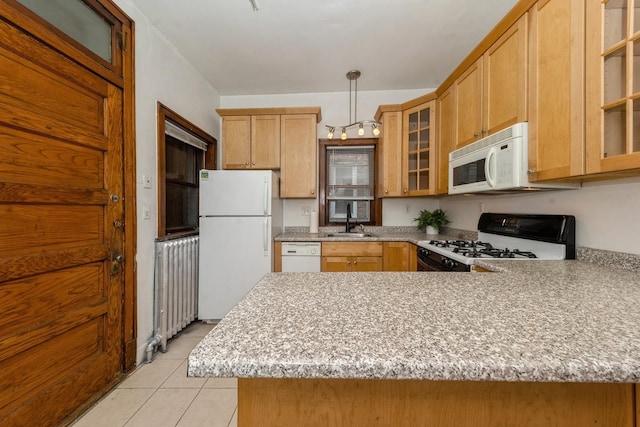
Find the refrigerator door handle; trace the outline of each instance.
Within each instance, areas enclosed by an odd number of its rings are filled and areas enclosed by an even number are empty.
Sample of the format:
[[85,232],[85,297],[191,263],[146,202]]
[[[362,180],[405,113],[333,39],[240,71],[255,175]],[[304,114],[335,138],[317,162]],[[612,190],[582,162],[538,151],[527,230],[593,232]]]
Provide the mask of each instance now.
[[268,189],[269,183],[265,178],[264,185],[264,215],[268,215],[268,210],[269,194]]
[[269,255],[268,251],[269,223],[269,218],[265,216],[263,226],[263,243],[264,255],[265,257]]

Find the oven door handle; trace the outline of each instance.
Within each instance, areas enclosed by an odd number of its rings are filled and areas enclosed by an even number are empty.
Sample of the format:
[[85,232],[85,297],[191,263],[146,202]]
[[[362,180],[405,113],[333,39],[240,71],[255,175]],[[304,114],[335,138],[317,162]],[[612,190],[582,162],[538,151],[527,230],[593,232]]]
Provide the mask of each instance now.
[[496,183],[495,176],[492,176],[492,171],[495,171],[496,167],[496,148],[492,147],[489,151],[486,158],[485,165],[485,176],[487,184],[492,188],[494,188]]

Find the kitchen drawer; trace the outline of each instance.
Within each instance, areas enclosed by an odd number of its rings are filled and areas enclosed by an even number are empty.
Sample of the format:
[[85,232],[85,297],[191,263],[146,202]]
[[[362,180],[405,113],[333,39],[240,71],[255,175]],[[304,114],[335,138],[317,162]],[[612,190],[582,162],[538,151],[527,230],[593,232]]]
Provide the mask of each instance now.
[[383,242],[322,242],[322,256],[374,256],[381,257],[383,254]]

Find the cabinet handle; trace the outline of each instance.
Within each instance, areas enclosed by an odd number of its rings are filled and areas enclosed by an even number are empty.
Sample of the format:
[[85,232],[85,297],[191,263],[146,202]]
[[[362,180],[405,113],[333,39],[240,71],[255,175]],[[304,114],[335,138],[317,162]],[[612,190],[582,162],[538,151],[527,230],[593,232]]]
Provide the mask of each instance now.
[[311,195],[314,195],[315,194],[315,190],[311,190]]
[[354,261],[354,265],[357,264],[357,261]]
[[253,165],[251,166],[255,166],[255,162],[250,163]]
[[472,135],[475,137],[481,136],[480,135],[480,133],[476,132]]
[[536,173],[536,171],[532,169],[528,169],[527,172],[528,175],[532,175]]
[[405,193],[407,193],[408,190],[406,188],[402,191]]
[[384,192],[386,194],[388,194],[388,189],[385,189]]
[[482,129],[482,133],[483,135],[488,133],[488,130],[484,129]]

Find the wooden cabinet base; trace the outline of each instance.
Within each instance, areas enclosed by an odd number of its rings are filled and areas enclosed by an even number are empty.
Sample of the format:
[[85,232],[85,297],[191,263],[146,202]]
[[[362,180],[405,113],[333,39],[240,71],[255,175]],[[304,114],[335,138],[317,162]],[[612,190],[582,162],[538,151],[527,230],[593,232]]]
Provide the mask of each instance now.
[[238,426],[435,426],[476,427],[493,426],[582,426],[590,425],[623,427],[635,425],[634,384],[497,382],[386,380],[290,379],[252,379],[240,378],[238,382]]

